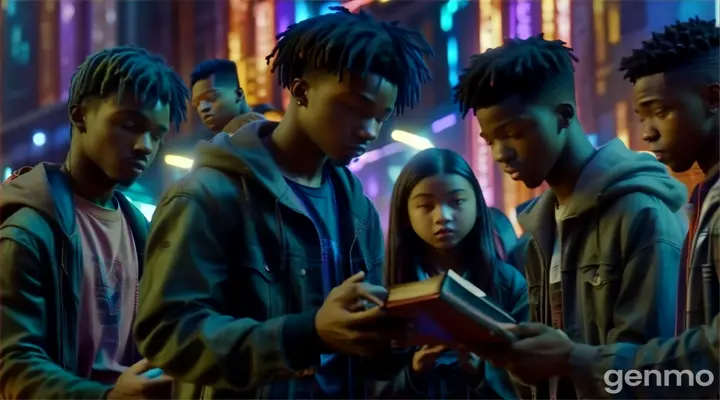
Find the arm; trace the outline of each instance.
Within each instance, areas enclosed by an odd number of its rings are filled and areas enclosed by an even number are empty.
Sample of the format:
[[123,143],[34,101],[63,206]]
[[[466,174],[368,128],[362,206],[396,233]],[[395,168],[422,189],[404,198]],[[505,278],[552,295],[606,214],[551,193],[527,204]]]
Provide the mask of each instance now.
[[[243,238],[237,236],[239,231],[228,226],[242,217],[235,201],[205,201],[200,197],[181,193],[171,195],[159,205],[155,215],[146,250],[146,269],[140,285],[139,308],[136,319],[135,334],[140,352],[156,367],[163,369],[165,373],[179,380],[217,388],[227,388],[239,391],[252,391],[273,380],[294,377],[298,371],[308,368],[319,360],[322,347],[314,326],[315,313],[288,315],[264,321],[232,317],[226,307],[231,296],[240,296],[242,293],[231,293],[232,284],[228,288],[230,259],[237,254],[229,252],[224,243],[243,243]],[[233,241],[227,242],[229,236]]]
[[[609,370],[622,371],[637,370],[641,372],[650,370],[659,371],[677,371],[690,370],[695,374],[703,370],[710,371],[716,379],[720,376],[720,362],[718,333],[720,329],[720,315],[717,315],[710,326],[704,325],[689,330],[677,337],[667,339],[657,338],[643,345],[624,343],[595,347],[576,344],[570,357],[570,376],[575,383],[579,398],[599,398],[608,396],[604,377]],[[663,387],[651,387],[622,385],[622,391],[615,396],[626,398],[710,398],[718,395],[717,381],[704,387],[698,384],[691,386],[687,385],[687,377],[683,377],[685,385],[674,384],[677,377],[673,376],[669,379],[670,384]],[[618,377],[612,376],[610,382],[616,381]],[[606,393],[600,397],[597,393]]]
[[670,337],[674,335],[675,323],[674,311],[677,299],[677,286],[682,244],[685,234],[676,216],[666,209],[652,208],[645,207],[635,214],[628,229],[624,229],[620,240],[627,244],[623,249],[624,259],[627,260],[621,272],[619,290],[614,301],[613,314],[614,327],[607,334],[607,344],[619,342],[644,343],[655,337]]
[[0,231],[0,398],[11,399],[102,399],[112,387],[81,378],[67,371],[52,361],[46,351],[47,345],[45,339],[49,336],[46,327],[46,298],[47,288],[43,285],[49,278],[41,268],[40,249],[38,241],[26,231],[20,228],[7,226]]

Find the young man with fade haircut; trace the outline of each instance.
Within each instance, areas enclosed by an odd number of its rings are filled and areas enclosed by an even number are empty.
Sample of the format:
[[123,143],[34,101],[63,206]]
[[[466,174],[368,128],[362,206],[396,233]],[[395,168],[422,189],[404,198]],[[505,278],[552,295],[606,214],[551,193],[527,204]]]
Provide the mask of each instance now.
[[163,139],[173,123],[177,125],[184,119],[189,92],[182,80],[161,58],[136,47],[115,47],[93,54],[80,65],[72,78],[68,107],[71,129],[70,149],[64,165],[41,163],[0,187],[0,366],[0,397],[14,399],[87,399],[168,398],[172,380],[168,376],[149,377],[150,365],[137,352],[132,332],[136,309],[138,280],[143,275],[143,258],[149,223],[117,188],[131,185],[153,161]]
[[195,67],[191,74],[192,104],[207,127],[215,134],[222,132],[233,133],[249,122],[264,119],[263,115],[251,111],[239,82],[236,65],[233,61],[225,59],[215,59],[202,62]]
[[365,152],[388,118],[417,103],[421,85],[431,79],[423,57],[433,53],[420,33],[379,21],[364,13],[355,14],[342,7],[332,7],[333,12],[294,24],[279,36],[279,40],[268,60],[281,85],[293,96],[282,122],[260,121],[245,126],[233,136],[222,133],[210,143],[199,144],[193,169],[163,197],[156,212],[146,254],[148,272],[140,287],[140,305],[135,331],[142,355],[182,383],[177,392],[183,399],[203,392],[206,398],[362,398],[368,395],[382,366],[395,371],[382,355],[390,352],[390,343],[397,333],[395,323],[384,318],[380,300],[384,246],[379,215],[346,165]]
[[[694,189],[691,200],[695,210],[681,263],[683,267],[679,280],[678,335],[674,338],[659,338],[642,345],[625,343],[598,347],[575,344],[557,332],[540,325],[523,326],[518,329],[517,334],[528,338],[516,343],[512,363],[537,377],[537,370],[550,375],[568,375],[573,379],[581,398],[590,398],[607,386],[606,371],[689,371],[696,375],[708,370],[716,380],[720,375],[720,293],[718,289],[720,278],[720,186],[718,182],[720,86],[720,31],[715,22],[695,18],[665,27],[663,32],[655,33],[628,57],[621,60],[621,69],[634,86],[636,109],[643,122],[645,139],[661,161],[677,172],[687,171],[696,161],[705,174],[705,180]],[[707,383],[707,374],[703,377],[705,384],[693,383],[684,375],[678,385],[675,379],[664,385],[657,385],[655,378],[640,385],[624,385],[611,388],[615,396],[626,398],[717,398],[719,391],[717,381]],[[616,373],[610,379],[619,379]]]
[[[542,34],[526,39],[507,39],[502,46],[472,57],[470,65],[461,76],[455,95],[462,112],[474,111],[482,130],[481,136],[491,146],[494,159],[512,179],[521,181],[530,189],[547,182],[550,188],[519,215],[518,220],[532,238],[525,263],[532,321],[545,323],[563,331],[574,341],[595,345],[623,342],[644,343],[655,337],[673,335],[675,319],[667,310],[674,309],[680,255],[685,229],[680,211],[687,197],[686,188],[670,176],[662,164],[649,155],[630,151],[617,139],[595,151],[577,119],[573,62],[578,60],[564,42],[545,40]],[[558,398],[575,398],[571,383],[566,380],[558,387]],[[549,395],[546,387],[538,387],[540,397]]]

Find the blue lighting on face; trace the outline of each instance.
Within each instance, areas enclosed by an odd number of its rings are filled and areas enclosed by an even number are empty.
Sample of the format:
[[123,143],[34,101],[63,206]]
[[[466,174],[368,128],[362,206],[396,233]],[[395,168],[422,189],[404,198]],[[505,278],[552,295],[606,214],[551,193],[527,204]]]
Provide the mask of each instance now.
[[45,133],[41,132],[35,132],[33,135],[32,140],[34,145],[38,147],[41,147],[45,145],[47,140]]

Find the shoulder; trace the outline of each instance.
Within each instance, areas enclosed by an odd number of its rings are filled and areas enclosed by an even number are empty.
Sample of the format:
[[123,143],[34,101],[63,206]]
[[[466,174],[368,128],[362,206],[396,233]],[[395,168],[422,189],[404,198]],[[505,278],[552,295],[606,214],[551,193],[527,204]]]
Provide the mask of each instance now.
[[199,167],[191,170],[183,177],[172,185],[166,192],[159,204],[159,206],[181,196],[202,203],[210,203],[224,199],[236,199],[241,190],[242,183],[236,181],[226,174],[213,168],[203,167]]
[[683,242],[687,229],[687,219],[683,210],[672,210],[657,197],[641,192],[635,192],[619,197],[606,207],[600,210],[603,224],[609,223],[616,226],[616,231],[624,236],[651,237],[658,239],[663,239],[673,242]]
[[30,207],[22,207],[5,219],[0,227],[0,240],[6,239],[14,241],[30,249],[36,249],[42,247],[51,248],[54,241],[55,233],[52,229],[50,224],[43,215],[36,210]]

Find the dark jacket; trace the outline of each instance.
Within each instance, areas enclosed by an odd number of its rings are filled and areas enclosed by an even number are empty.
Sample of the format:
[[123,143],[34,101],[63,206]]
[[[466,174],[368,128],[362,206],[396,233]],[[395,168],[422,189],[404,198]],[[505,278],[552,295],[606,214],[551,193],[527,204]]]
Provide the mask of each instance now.
[[[376,387],[378,397],[392,399],[443,398],[442,393],[449,391],[466,393],[465,398],[491,398],[514,399],[518,397],[506,371],[493,366],[488,362],[483,362],[483,374],[480,379],[470,376],[460,380],[451,379],[455,382],[461,382],[466,387],[451,387],[457,383],[450,383],[435,372],[431,372],[422,377],[415,377],[411,371],[411,363],[414,352],[408,352],[405,361],[405,366],[392,380],[385,382],[380,382]],[[511,315],[518,322],[527,322],[529,317],[527,285],[525,279],[514,267],[498,260],[494,276],[494,286],[495,291],[491,296],[496,304]],[[518,385],[518,389],[524,390],[524,394],[529,395],[529,391]]]
[[[205,398],[310,398],[314,380],[313,373],[323,351],[313,324],[318,305],[307,303],[309,291],[306,269],[323,265],[318,235],[310,218],[262,143],[261,136],[269,135],[277,124],[269,121],[259,121],[247,125],[232,136],[221,133],[210,143],[199,143],[193,169],[170,189],[157,206],[147,248],[148,273],[140,284],[139,308],[135,330],[141,353],[153,364],[183,383],[176,395],[184,399],[201,395]],[[376,210],[364,195],[359,181],[346,167],[334,167],[330,173],[336,195],[347,274],[365,270],[371,282],[381,284],[383,255],[382,230]],[[335,368],[347,372],[340,397],[365,396],[364,378],[371,379],[363,364],[351,357],[335,357]]]
[[[0,188],[0,398],[15,399],[101,399],[111,387],[76,376],[78,353],[78,318],[83,275],[83,264],[80,236],[76,229],[73,198],[67,177],[58,165],[40,164]],[[115,191],[115,196],[133,234],[142,273],[142,261],[148,227],[147,219],[120,193]],[[127,360],[137,361],[141,358],[133,346],[128,346]]]
[[713,240],[720,240],[720,235],[712,235],[712,229],[713,221],[720,219],[720,190],[717,186],[718,178],[718,164],[710,170],[702,183],[695,188],[691,196],[691,210],[693,214],[697,213],[697,224],[692,236],[688,236],[690,254],[683,254],[689,261],[686,287],[679,291],[686,296],[684,303],[685,307],[681,315],[681,332],[686,329],[701,325],[709,325],[720,310],[720,286],[712,260],[712,253],[713,245],[720,250],[720,243],[713,243]]
[[[671,338],[659,337],[643,345],[624,343],[596,347],[577,345],[570,357],[570,373],[580,398],[600,398],[606,386],[604,376],[607,370],[632,371],[680,371],[689,370],[698,376],[700,371],[709,371],[716,380],[705,385],[690,383],[686,377],[682,378],[683,384],[675,384],[675,378],[670,377],[670,383],[662,386],[636,385],[623,385],[622,390],[615,396],[620,398],[671,399],[682,399],[717,398],[719,391],[717,380],[720,375],[720,315],[716,313],[712,319],[697,326],[692,327],[678,336]],[[720,279],[720,210],[720,184],[716,182],[703,203],[703,211],[716,210],[711,215],[707,215],[707,233],[708,253],[702,252],[696,256],[703,259],[702,264],[717,284]],[[713,300],[716,308],[719,300],[716,296]],[[701,377],[707,383],[708,375]]]
[[[561,246],[564,331],[576,342],[598,345],[620,342],[644,343],[655,337],[673,336],[675,320],[672,312],[675,308],[681,248],[688,226],[681,210],[687,198],[687,189],[668,174],[666,167],[649,155],[630,151],[618,140],[614,140],[598,150],[580,176],[570,201],[565,207],[565,216],[561,223]],[[556,229],[555,216],[556,197],[549,189],[525,209],[518,219],[532,238],[525,264],[529,291],[531,321],[552,324],[548,291],[550,261]]]

